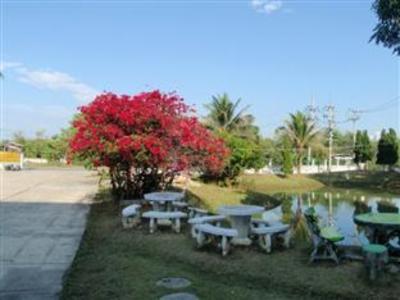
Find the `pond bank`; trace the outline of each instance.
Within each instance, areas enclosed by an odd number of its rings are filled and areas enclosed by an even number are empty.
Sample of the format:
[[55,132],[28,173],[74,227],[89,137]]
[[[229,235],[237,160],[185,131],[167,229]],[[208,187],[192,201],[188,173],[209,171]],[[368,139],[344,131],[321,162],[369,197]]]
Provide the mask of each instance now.
[[240,178],[238,186],[230,187],[221,187],[214,184],[207,184],[199,182],[189,188],[190,191],[199,204],[212,211],[215,211],[218,205],[227,204],[237,204],[245,200],[252,194],[250,197],[261,197],[278,193],[300,193],[314,191],[323,188],[338,188],[356,190],[361,190],[380,194],[385,193],[395,195],[400,195],[400,174],[393,172],[361,171],[359,172],[353,172],[310,175],[311,176],[298,175],[288,176],[287,178],[273,175],[245,175]]
[[371,192],[378,193],[382,193],[382,192],[391,194],[400,195],[400,174],[395,172],[369,171],[358,171],[356,172],[335,173],[329,174],[323,174],[313,175],[309,177],[314,180],[315,180],[328,187],[340,188],[359,189],[367,190]]

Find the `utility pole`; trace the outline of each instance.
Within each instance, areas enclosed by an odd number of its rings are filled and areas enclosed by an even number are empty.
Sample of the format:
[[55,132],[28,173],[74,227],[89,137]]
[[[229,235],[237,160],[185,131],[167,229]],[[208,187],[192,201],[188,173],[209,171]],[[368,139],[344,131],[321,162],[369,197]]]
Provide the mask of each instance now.
[[356,123],[360,118],[361,111],[359,110],[353,109],[349,109],[350,116],[349,116],[348,120],[352,122],[353,140],[353,148],[355,147],[356,141]]
[[[306,113],[309,120],[315,125],[316,125],[318,121],[318,117],[319,109],[315,104],[314,97],[312,97],[311,100],[311,104],[306,107]],[[311,165],[311,148],[312,147],[308,146],[308,150],[307,161],[308,165]]]
[[312,122],[317,123],[318,119],[319,107],[315,105],[315,101],[313,96],[311,99],[311,104],[306,107],[306,113],[308,117]]
[[332,162],[332,157],[333,137],[333,132],[335,125],[335,106],[333,105],[329,105],[325,107],[325,112],[324,116],[327,121],[328,125],[328,143],[329,147],[328,162],[328,172],[331,172]]

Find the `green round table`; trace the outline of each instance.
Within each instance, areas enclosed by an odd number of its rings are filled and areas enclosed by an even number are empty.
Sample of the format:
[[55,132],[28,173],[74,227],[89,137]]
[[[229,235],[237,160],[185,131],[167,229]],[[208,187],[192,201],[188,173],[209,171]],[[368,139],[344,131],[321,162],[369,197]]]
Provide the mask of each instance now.
[[396,213],[365,213],[367,214],[362,214],[354,216],[354,222],[358,225],[367,227],[371,229],[373,233],[371,242],[375,243],[384,244],[389,241],[389,237],[393,234],[391,233],[400,232],[400,214]]

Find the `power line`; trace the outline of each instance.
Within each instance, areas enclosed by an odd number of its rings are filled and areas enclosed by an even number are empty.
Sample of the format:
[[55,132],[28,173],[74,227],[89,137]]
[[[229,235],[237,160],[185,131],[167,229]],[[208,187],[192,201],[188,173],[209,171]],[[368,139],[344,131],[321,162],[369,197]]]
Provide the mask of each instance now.
[[349,115],[348,120],[352,123],[353,139],[353,146],[355,146],[356,142],[356,122],[360,120],[360,111],[358,110],[353,109],[349,109],[350,117]]
[[305,110],[308,118],[315,124],[318,123],[319,119],[318,115],[320,112],[319,106],[315,105],[314,96],[313,98],[312,96],[310,105],[306,106]]
[[351,122],[352,124],[353,138],[353,146],[355,146],[356,140],[356,122],[358,122],[363,114],[379,112],[384,111],[390,109],[394,106],[398,105],[398,101],[400,97],[400,96],[396,96],[396,97],[388,101],[369,109],[349,109],[349,117],[347,118],[347,122]]
[[[312,123],[315,127],[316,126],[319,120],[318,115],[320,111],[318,107],[318,106],[315,105],[315,100],[312,96],[310,105],[307,106],[305,110],[308,118]],[[311,162],[311,160],[312,150],[310,146],[308,146],[307,153],[307,161],[309,165]]]
[[383,111],[389,109],[394,106],[397,105],[400,98],[400,96],[396,96],[396,97],[390,100],[375,107],[374,108],[357,110],[358,113],[371,113]]

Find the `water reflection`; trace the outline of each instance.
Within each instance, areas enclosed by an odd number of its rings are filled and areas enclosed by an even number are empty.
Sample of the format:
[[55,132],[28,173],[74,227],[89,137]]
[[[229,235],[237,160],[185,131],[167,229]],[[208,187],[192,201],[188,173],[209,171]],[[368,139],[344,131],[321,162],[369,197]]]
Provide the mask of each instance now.
[[367,243],[366,233],[363,228],[357,228],[357,226],[353,221],[353,215],[356,214],[371,212],[390,212],[399,213],[400,203],[400,197],[381,195],[373,195],[359,191],[343,190],[323,190],[299,194],[277,194],[273,196],[279,200],[280,205],[263,214],[263,218],[267,219],[276,218],[286,223],[292,222],[302,230],[303,224],[296,224],[296,222],[301,223],[301,213],[310,206],[314,206],[321,220],[322,226],[333,225],[337,227],[345,237],[344,244],[349,245],[359,245]]

